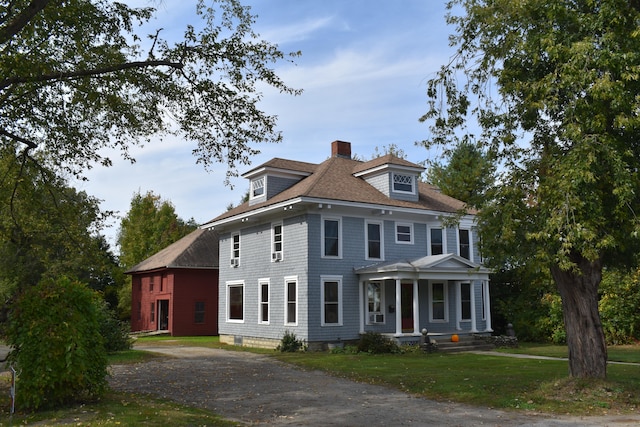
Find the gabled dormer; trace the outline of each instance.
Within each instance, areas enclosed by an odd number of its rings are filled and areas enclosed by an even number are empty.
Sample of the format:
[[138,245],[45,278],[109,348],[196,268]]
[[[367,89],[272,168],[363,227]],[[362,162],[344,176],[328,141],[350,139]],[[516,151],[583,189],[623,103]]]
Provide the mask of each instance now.
[[249,194],[249,204],[252,205],[266,201],[272,197],[289,188],[313,173],[317,165],[309,163],[275,158],[241,175],[250,181]]
[[418,184],[420,176],[424,169],[423,167],[400,158],[391,154],[389,154],[364,163],[358,166],[354,172],[354,176],[361,178],[391,199],[411,201],[417,202],[419,199]]

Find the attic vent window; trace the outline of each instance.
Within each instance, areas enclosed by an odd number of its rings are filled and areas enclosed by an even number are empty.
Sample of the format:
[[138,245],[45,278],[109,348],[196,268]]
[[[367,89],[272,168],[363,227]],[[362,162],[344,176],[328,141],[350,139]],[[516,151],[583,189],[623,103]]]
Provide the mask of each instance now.
[[264,193],[264,189],[265,179],[266,178],[262,177],[251,181],[251,196],[252,198],[256,198],[262,196]]
[[409,175],[394,173],[393,176],[393,190],[399,192],[404,192],[413,193],[413,176]]

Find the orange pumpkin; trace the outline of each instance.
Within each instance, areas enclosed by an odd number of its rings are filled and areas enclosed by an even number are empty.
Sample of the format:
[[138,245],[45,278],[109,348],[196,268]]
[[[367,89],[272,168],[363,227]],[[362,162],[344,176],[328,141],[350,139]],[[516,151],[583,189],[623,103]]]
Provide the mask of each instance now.
[[454,342],[458,342],[459,340],[459,336],[457,334],[453,334],[451,337],[451,341]]

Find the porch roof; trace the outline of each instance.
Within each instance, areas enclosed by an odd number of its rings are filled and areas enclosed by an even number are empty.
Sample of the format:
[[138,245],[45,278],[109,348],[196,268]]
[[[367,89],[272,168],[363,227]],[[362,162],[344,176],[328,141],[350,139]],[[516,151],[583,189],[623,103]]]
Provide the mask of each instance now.
[[406,260],[402,260],[382,262],[354,269],[354,272],[362,278],[371,280],[376,279],[411,278],[445,280],[488,280],[490,270],[483,266],[472,262],[455,254],[441,254]]

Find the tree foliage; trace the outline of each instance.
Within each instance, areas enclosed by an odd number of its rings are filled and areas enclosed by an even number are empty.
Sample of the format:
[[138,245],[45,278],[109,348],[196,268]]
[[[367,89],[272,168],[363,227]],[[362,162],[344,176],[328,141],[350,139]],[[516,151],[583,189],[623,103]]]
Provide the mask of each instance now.
[[229,175],[235,175],[235,164],[246,164],[257,151],[251,144],[262,141],[279,142],[282,136],[275,130],[276,118],[261,111],[258,106],[261,96],[257,86],[264,84],[289,94],[298,94],[277,76],[271,66],[296,54],[286,55],[275,45],[259,39],[251,27],[255,20],[249,9],[236,0],[198,1],[194,11],[199,19],[185,28],[182,37],[173,42],[161,29],[146,35],[145,24],[150,25],[156,11],[153,7],[134,8],[123,3],[100,0],[0,0],[0,145],[17,144],[21,151],[33,155],[37,153],[50,160],[53,168],[77,175],[97,163],[107,165],[112,162],[105,154],[105,148],[117,149],[128,158],[130,146],[150,140],[152,136],[173,135],[195,142],[194,155],[207,168],[214,162],[227,162]]
[[67,182],[45,167],[43,162],[35,163],[28,161],[24,155],[18,155],[14,145],[0,146],[0,299],[1,311],[0,322],[5,320],[7,311],[13,296],[23,288],[35,285],[44,277],[52,278],[64,275],[78,279],[107,294],[114,288],[118,279],[117,265],[108,245],[98,231],[104,225],[104,215],[100,212],[98,200],[69,186]]
[[435,162],[431,164],[427,172],[427,181],[437,187],[445,194],[467,203],[468,207],[480,208],[487,199],[487,190],[494,184],[496,167],[489,157],[479,148],[469,142],[460,142],[448,155],[448,160],[446,164]]
[[[186,222],[178,217],[172,204],[152,192],[147,192],[144,196],[138,192],[132,198],[129,211],[121,221],[117,239],[120,250],[120,264],[126,270],[132,267],[158,252],[196,229],[197,225],[193,219]],[[131,281],[129,276],[119,293],[119,311],[123,317],[129,317],[131,308]]]
[[36,286],[26,289],[14,306],[9,323],[7,342],[12,348],[9,357],[19,371],[17,405],[26,409],[46,408],[81,400],[99,397],[106,389],[107,359],[100,327],[103,303],[97,293],[81,283],[65,278],[54,280],[46,279]]
[[457,51],[449,64],[444,65],[428,85],[429,109],[422,119],[431,123],[433,138],[425,142],[426,146],[445,145],[470,130],[469,119],[474,117],[481,130],[478,139],[490,155],[500,161],[499,185],[481,214],[484,249],[492,260],[517,264],[533,256],[549,268],[560,293],[569,349],[570,375],[581,377],[604,377],[606,373],[606,345],[598,311],[598,290],[604,265],[632,261],[630,254],[637,253],[639,222],[635,214],[639,207],[640,134],[640,32],[638,26],[640,15],[636,2],[617,1],[550,2],[535,0],[452,0],[447,20],[457,28],[451,39]]

